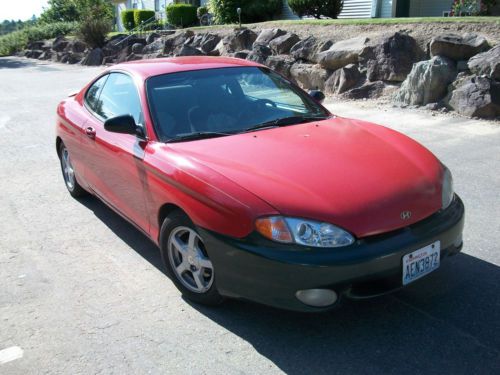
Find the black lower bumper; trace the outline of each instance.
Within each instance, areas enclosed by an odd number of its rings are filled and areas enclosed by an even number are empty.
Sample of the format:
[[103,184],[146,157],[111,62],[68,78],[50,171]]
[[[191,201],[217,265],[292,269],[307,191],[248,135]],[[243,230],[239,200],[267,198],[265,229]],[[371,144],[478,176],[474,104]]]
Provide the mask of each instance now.
[[381,235],[364,238],[347,247],[331,249],[311,248],[274,243],[255,233],[244,239],[235,239],[200,229],[210,258],[215,268],[216,284],[220,293],[226,296],[245,299],[281,308],[300,311],[320,311],[326,309],[307,306],[299,301],[295,295],[298,290],[323,288],[334,290],[339,294],[355,299],[373,297],[402,287],[402,259],[404,255],[440,240],[441,259],[459,252],[462,246],[462,234],[464,222],[464,205],[457,195],[449,208],[436,213],[427,219],[405,228]]

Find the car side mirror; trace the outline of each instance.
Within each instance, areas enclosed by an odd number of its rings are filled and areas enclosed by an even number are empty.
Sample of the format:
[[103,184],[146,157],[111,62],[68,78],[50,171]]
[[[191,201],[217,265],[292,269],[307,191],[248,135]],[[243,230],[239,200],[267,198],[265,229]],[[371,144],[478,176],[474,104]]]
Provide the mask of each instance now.
[[139,128],[135,122],[135,119],[130,115],[122,115],[107,119],[104,123],[104,129],[110,132],[124,134],[130,134],[135,135],[142,136],[142,129]]
[[321,103],[324,101],[325,97],[324,93],[322,91],[318,90],[310,90],[309,93],[310,96],[318,102]]

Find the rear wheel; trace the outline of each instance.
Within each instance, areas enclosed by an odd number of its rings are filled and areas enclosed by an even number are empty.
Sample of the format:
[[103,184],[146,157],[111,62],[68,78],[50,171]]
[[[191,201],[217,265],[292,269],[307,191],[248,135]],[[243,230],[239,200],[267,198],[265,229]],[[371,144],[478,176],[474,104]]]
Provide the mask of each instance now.
[[79,184],[76,179],[75,172],[71,160],[69,152],[66,147],[62,142],[60,146],[59,152],[61,167],[62,172],[65,184],[67,189],[72,196],[76,198],[88,194]]
[[208,256],[203,240],[197,232],[195,227],[186,215],[179,211],[175,211],[166,218],[161,229],[160,241],[162,256],[168,274],[176,286],[186,298],[194,302],[207,305],[219,305],[223,300],[217,290],[215,282],[215,272],[214,267]]

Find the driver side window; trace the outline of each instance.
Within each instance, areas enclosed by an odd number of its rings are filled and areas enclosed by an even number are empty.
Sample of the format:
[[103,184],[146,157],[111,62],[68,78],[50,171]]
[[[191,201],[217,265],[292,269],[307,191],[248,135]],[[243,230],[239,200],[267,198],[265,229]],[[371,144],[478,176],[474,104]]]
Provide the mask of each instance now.
[[[136,124],[143,124],[143,118],[139,95],[135,84],[130,76],[122,73],[112,73],[107,76],[103,88],[93,89],[101,81],[97,81],[89,90],[86,97],[87,103],[96,114],[103,120],[122,115],[131,115],[135,120]],[[100,91],[97,99],[90,100],[91,96],[91,90]]]

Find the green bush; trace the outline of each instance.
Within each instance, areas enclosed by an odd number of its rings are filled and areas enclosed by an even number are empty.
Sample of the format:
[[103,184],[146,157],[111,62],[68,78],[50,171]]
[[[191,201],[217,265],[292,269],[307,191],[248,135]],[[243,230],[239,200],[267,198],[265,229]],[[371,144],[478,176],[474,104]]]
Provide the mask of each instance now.
[[79,28],[78,32],[78,36],[92,48],[101,47],[105,45],[107,34],[112,30],[112,24],[108,19],[94,18],[89,17],[81,22]]
[[207,7],[205,6],[201,6],[197,8],[197,16],[200,20],[202,16],[203,16],[209,12]]
[[319,19],[322,16],[324,16],[336,19],[342,10],[343,6],[343,0],[288,0],[289,5],[294,12],[300,16],[311,16]]
[[237,8],[241,8],[242,10],[241,18],[243,23],[250,23],[266,21],[274,18],[282,9],[282,0],[269,0],[265,1],[257,0],[209,0],[209,6],[210,12],[214,14],[215,22],[219,24],[232,23],[237,23],[239,20],[237,12]]
[[125,10],[121,12],[121,19],[125,29],[129,31],[135,28],[134,11],[135,10]]
[[155,11],[151,10],[135,9],[134,12],[134,21],[135,27],[141,26],[140,25],[144,22],[145,22],[149,20],[155,16]]
[[78,28],[78,23],[74,22],[55,22],[57,23],[39,25],[25,28],[19,31],[14,32],[0,37],[0,55],[10,55],[20,51],[26,48],[29,42],[37,41],[45,39],[50,39],[62,35],[74,34]]
[[166,7],[167,19],[169,24],[179,27],[186,27],[194,25],[197,23],[197,9],[195,6],[187,4],[172,4]]

